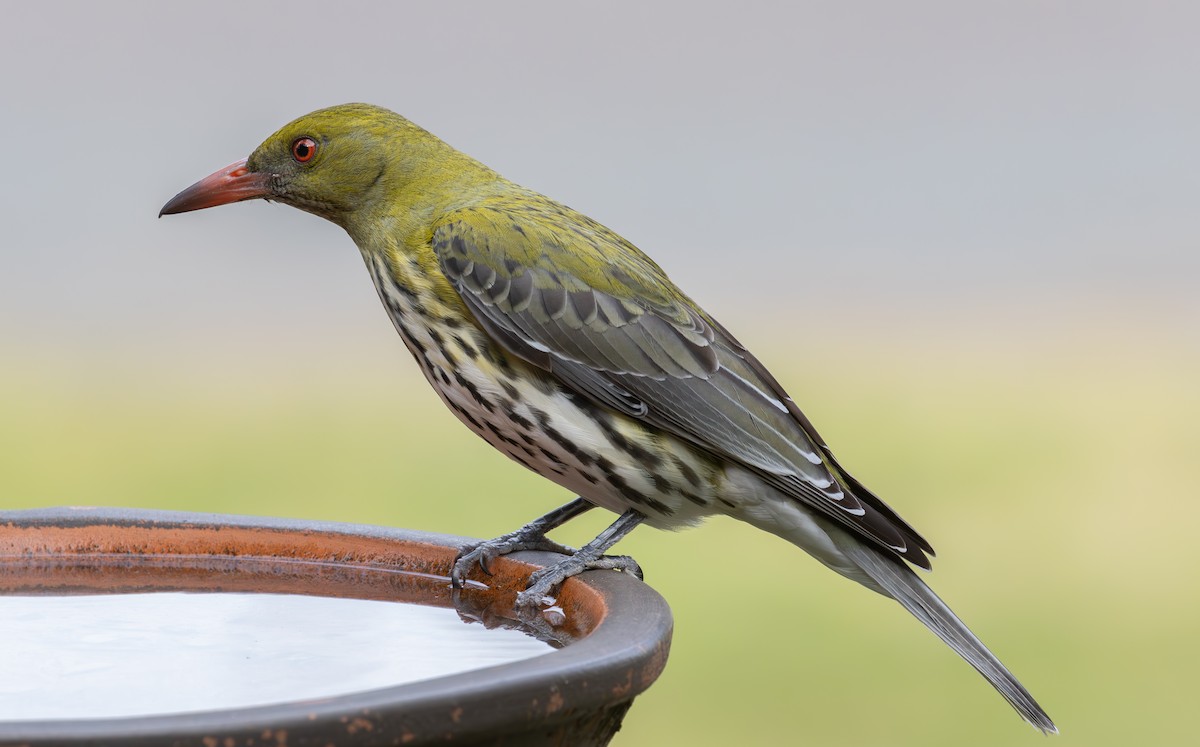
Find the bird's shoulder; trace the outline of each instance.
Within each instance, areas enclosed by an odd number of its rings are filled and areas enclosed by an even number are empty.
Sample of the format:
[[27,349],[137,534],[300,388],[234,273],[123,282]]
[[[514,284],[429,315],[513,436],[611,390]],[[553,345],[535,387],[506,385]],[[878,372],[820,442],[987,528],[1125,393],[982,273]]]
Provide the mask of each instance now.
[[560,286],[569,291],[592,289],[647,308],[670,308],[679,304],[683,295],[657,263],[616,232],[580,212],[533,191],[513,185],[508,189],[473,200],[469,204],[447,211],[433,224],[433,244],[439,256],[460,257],[506,276],[530,272],[539,287]]

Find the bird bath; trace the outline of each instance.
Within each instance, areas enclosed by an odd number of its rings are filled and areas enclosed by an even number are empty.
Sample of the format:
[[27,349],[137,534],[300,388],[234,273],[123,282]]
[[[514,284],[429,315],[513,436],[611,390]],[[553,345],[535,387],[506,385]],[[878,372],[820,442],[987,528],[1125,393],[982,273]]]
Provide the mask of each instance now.
[[616,572],[591,572],[566,582],[552,612],[520,621],[511,609],[530,572],[558,556],[523,552],[495,562],[491,578],[453,593],[446,577],[462,538],[377,527],[185,513],[70,508],[0,512],[0,656],[6,671],[0,687],[0,742],[28,744],[423,744],[450,740],[456,744],[606,744],[635,697],[649,687],[665,665],[671,634],[670,612],[661,597],[632,577]]

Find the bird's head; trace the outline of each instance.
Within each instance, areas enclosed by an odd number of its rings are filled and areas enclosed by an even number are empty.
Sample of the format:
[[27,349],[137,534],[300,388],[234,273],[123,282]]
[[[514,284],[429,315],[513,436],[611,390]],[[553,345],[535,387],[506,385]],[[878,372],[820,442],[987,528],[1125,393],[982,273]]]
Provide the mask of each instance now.
[[294,120],[269,137],[248,157],[214,173],[179,193],[162,208],[159,217],[252,199],[264,199],[282,202],[346,226],[354,215],[386,196],[395,197],[407,187],[421,188],[422,183],[442,179],[451,163],[464,157],[421,128],[389,110],[367,104],[346,104],[317,111]]

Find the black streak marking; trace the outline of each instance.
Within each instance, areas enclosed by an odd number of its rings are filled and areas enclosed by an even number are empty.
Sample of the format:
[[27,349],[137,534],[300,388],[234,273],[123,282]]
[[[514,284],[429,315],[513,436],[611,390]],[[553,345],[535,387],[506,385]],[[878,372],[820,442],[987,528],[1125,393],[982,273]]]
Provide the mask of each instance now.
[[495,425],[489,421],[484,424],[488,431],[492,433],[497,439],[511,446],[516,447],[523,448],[523,444],[509,437],[505,434]]
[[649,470],[654,470],[661,467],[663,460],[661,456],[645,448],[626,437],[615,428],[609,418],[604,416],[594,418],[611,442],[618,448],[626,452]]
[[606,476],[607,481],[627,500],[636,505],[642,505],[662,515],[669,516],[675,512],[664,503],[649,497],[634,489],[628,484],[622,476],[609,472]]
[[694,487],[701,487],[701,480],[699,475],[694,469],[681,459],[677,457],[673,457],[672,461],[682,476]]
[[495,411],[495,407],[492,402],[483,397],[476,386],[465,378],[459,371],[454,371],[454,377],[457,383],[463,388],[470,393],[474,400],[490,413]]
[[476,360],[480,354],[474,347],[461,336],[456,334],[453,337],[454,342],[458,345],[465,355],[472,360]]
[[543,456],[555,464],[564,468],[568,466],[568,465],[552,452],[544,447],[538,447]]
[[473,427],[475,431],[481,433],[484,429],[484,425],[471,415],[467,410],[451,400],[446,401],[452,409],[469,423]]
[[535,424],[515,411],[514,403],[504,403],[509,417],[513,423],[526,430],[532,430]]

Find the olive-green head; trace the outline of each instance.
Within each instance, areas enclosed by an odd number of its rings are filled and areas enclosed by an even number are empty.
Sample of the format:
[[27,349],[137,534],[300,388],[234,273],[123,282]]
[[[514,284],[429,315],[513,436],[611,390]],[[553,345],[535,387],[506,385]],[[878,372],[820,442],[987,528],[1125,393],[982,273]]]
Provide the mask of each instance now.
[[360,212],[377,207],[383,199],[394,203],[402,198],[427,195],[457,176],[483,168],[403,117],[384,108],[365,104],[347,104],[319,110],[294,120],[269,137],[249,157],[215,173],[180,193],[163,207],[160,216],[252,199],[276,200],[320,216],[347,227]]

